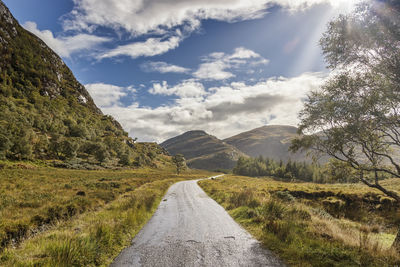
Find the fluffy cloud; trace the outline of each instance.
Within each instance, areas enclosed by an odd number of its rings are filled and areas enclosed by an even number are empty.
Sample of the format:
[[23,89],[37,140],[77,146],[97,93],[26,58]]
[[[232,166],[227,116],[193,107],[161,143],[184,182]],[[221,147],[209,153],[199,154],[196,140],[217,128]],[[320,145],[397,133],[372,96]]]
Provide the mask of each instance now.
[[[30,31],[41,38],[54,50],[63,57],[68,57],[72,54],[84,50],[91,49],[102,43],[110,41],[109,38],[87,34],[99,27],[104,27],[128,32],[134,37],[150,34],[158,36],[149,38],[143,42],[135,42],[125,45],[121,45],[108,51],[100,53],[97,57],[98,59],[114,57],[124,55],[134,58],[145,56],[152,56],[159,55],[176,48],[184,38],[182,34],[187,36],[200,27],[202,20],[210,19],[231,22],[254,19],[263,17],[267,12],[268,6],[279,5],[287,9],[294,10],[304,9],[313,5],[323,3],[329,3],[336,8],[351,7],[361,0],[232,0],[185,0],[151,0],[147,1],[139,0],[73,0],[74,8],[70,13],[62,17],[64,31],[81,32],[76,35],[56,38],[50,30],[40,31],[34,22],[27,22],[24,26]],[[214,78],[221,79],[229,78],[230,74],[226,72],[221,72]],[[211,67],[218,71],[222,64],[216,64]],[[200,71],[199,75],[208,74]]]
[[[274,5],[279,5],[290,10],[297,10],[306,8],[316,4],[329,3],[335,7],[352,6],[359,0],[242,0],[169,0],[85,0],[73,0],[74,4],[73,10],[62,18],[64,31],[92,32],[99,27],[110,28],[119,32],[126,32],[135,37],[151,34],[161,38],[150,38],[143,42],[136,42],[126,45],[122,45],[98,55],[98,59],[109,58],[124,55],[134,58],[145,56],[155,56],[176,48],[184,38],[175,34],[177,30],[187,36],[201,27],[202,20],[210,19],[231,22],[255,19],[263,17],[267,12],[268,8]],[[221,65],[210,66],[221,73],[217,76],[209,78],[224,79],[229,78],[230,73],[221,71]],[[209,76],[203,69],[199,74]],[[93,43],[99,39],[91,39]],[[44,34],[49,35],[49,31]]]
[[206,92],[203,85],[200,83],[193,80],[186,80],[172,87],[169,87],[166,81],[164,81],[160,84],[161,83],[157,83],[153,84],[153,87],[148,91],[152,94],[167,95],[165,96],[175,95],[184,98],[193,98],[200,97],[206,94]]
[[206,90],[201,83],[193,81],[187,81],[193,91],[201,92],[183,94],[183,89],[179,93],[179,88],[184,88],[185,84],[169,87],[165,82],[150,89],[151,93],[172,94],[181,96],[172,104],[153,108],[140,106],[136,103],[128,107],[118,106],[112,106],[102,109],[105,113],[110,114],[117,118],[129,133],[143,141],[161,141],[186,131],[194,129],[202,129],[219,137],[224,138],[240,132],[268,124],[279,124],[298,125],[298,112],[303,108],[303,100],[308,92],[319,87],[324,80],[324,75],[320,73],[306,73],[297,77],[291,78],[273,78],[250,85],[243,83],[232,83],[227,86],[213,87]]
[[74,9],[64,21],[64,25],[65,29],[81,30],[91,30],[98,26],[111,27],[115,29],[123,29],[136,35],[140,35],[150,33],[159,33],[179,26],[183,26],[192,30],[198,27],[202,19],[212,19],[231,22],[235,21],[259,18],[265,14],[268,7],[276,4],[291,9],[301,9],[315,4],[326,3],[330,3],[334,6],[339,6],[345,3],[349,3],[353,4],[357,0],[248,0],[193,0],[189,1],[181,0],[150,0],[146,1],[140,0],[74,0]]
[[228,57],[231,59],[244,59],[257,58],[261,58],[261,56],[253,51],[250,50],[242,47],[238,47],[240,48],[236,48],[233,54]]
[[144,57],[159,55],[168,52],[169,50],[177,48],[182,38],[179,36],[172,36],[167,39],[159,38],[150,38],[143,42],[137,42],[125,45],[122,45],[98,55],[98,59],[111,58],[124,55],[129,56],[134,59],[139,57],[146,56]]
[[101,83],[94,83],[92,84],[86,84],[85,87],[88,91],[97,105],[101,108],[107,108],[113,106],[120,106],[121,104],[120,102],[121,98],[127,96],[129,92],[134,93],[136,90],[132,87],[122,87],[114,85],[107,84]]
[[[133,37],[143,36],[149,34],[154,35],[145,41],[121,45],[97,55],[97,59],[110,58],[124,55],[133,58],[160,55],[178,47],[180,42],[194,31],[200,28],[202,20],[212,19],[231,22],[254,19],[263,17],[267,12],[268,6],[279,5],[290,10],[297,10],[306,8],[316,4],[328,3],[337,8],[350,7],[361,0],[231,0],[185,0],[119,0],[73,0],[74,8],[70,13],[62,17],[63,26],[66,33],[73,32],[79,34],[71,36],[56,38],[50,30],[40,31],[34,22],[26,22],[25,27],[43,40],[62,57],[69,57],[74,53],[93,48],[102,43],[110,41],[109,38],[96,36],[89,33],[100,27],[110,28],[120,33],[127,32]],[[233,76],[228,72],[223,72],[221,63],[217,63],[208,66],[220,73],[210,79],[226,79]],[[198,72],[198,76],[213,76],[205,71],[205,67]]]
[[199,66],[198,70],[193,73],[193,76],[198,79],[209,80],[226,80],[235,76],[232,72],[228,71],[233,68],[237,68],[244,65],[248,64],[248,68],[252,65],[255,66],[261,64],[267,64],[268,60],[265,59],[254,51],[241,47],[235,49],[233,53],[229,55],[219,52],[211,54],[203,58],[203,63]]
[[223,0],[193,0],[189,1],[177,0],[152,0],[148,1],[138,0],[125,0],[121,1],[109,0],[74,0],[75,6],[68,19],[64,20],[64,25],[65,29],[91,30],[95,26],[102,26],[111,27],[115,29],[123,29],[136,35],[158,32],[162,32],[166,29],[171,29],[175,27],[184,25],[186,28],[195,29],[200,23],[201,19],[214,19],[228,21],[232,21],[259,18],[264,15],[267,1],[261,0],[233,0],[229,1]]
[[235,76],[234,74],[225,70],[230,67],[228,63],[223,61],[224,60],[216,60],[216,61],[204,63],[200,65],[199,69],[197,71],[193,73],[194,77],[199,78],[197,79],[212,80],[223,80],[231,78]]
[[87,34],[80,34],[72,36],[66,37],[62,37],[56,38],[51,31],[47,30],[42,31],[37,28],[37,24],[33,22],[28,21],[22,26],[26,29],[34,34],[44,41],[49,47],[62,57],[69,57],[73,54],[79,52],[83,50],[87,50],[92,49],[101,44],[107,42],[111,41],[111,39]]
[[175,65],[166,63],[167,62],[147,62],[143,64],[142,63],[141,67],[143,71],[150,72],[170,73],[187,73],[191,70],[190,69]]

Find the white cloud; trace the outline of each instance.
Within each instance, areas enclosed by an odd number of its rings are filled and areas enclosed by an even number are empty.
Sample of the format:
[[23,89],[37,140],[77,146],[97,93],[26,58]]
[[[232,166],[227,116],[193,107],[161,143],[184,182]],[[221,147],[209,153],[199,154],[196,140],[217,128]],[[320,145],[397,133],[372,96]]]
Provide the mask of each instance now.
[[277,4],[289,9],[302,9],[316,4],[325,3],[329,3],[336,7],[354,4],[357,0],[192,0],[188,1],[180,0],[121,0],[117,1],[113,0],[74,0],[74,10],[64,19],[64,28],[76,30],[92,30],[98,26],[110,27],[116,29],[123,29],[133,34],[138,35],[157,32],[162,32],[180,26],[184,26],[187,30],[192,31],[200,26],[201,20],[208,19],[212,19],[231,22],[236,21],[253,19],[262,17],[266,12],[267,7]]
[[[306,8],[316,4],[329,3],[336,8],[350,7],[361,0],[224,0],[120,0],[73,0],[74,4],[73,10],[68,14],[62,17],[63,25],[65,32],[78,32],[76,36],[55,37],[51,31],[46,30],[42,31],[38,30],[35,23],[29,22],[25,23],[26,28],[41,38],[54,50],[63,57],[68,57],[72,54],[95,47],[102,43],[110,41],[109,38],[86,34],[100,27],[106,27],[120,33],[128,32],[133,37],[151,34],[154,35],[145,41],[121,45],[97,55],[97,59],[110,58],[123,55],[135,58],[143,56],[153,56],[162,54],[178,47],[180,42],[194,31],[200,28],[202,20],[212,19],[231,22],[261,18],[267,13],[267,8],[273,5],[280,5],[290,10],[297,10]],[[225,79],[229,76],[227,72],[215,77],[219,79]]]
[[69,57],[73,54],[84,50],[88,50],[93,49],[97,46],[103,43],[111,41],[109,38],[86,34],[78,34],[73,36],[56,38],[51,31],[47,30],[40,31],[37,27],[37,23],[29,21],[23,25],[23,27],[37,36],[41,39],[52,49],[59,55],[62,57]]
[[[181,96],[172,104],[153,108],[140,106],[136,103],[128,107],[118,106],[112,106],[102,109],[106,114],[110,114],[118,119],[131,136],[139,137],[141,141],[161,141],[192,129],[202,129],[221,138],[225,138],[240,132],[268,124],[277,124],[298,125],[298,112],[303,108],[303,100],[308,92],[319,87],[324,80],[324,76],[320,73],[305,73],[297,77],[291,78],[273,78],[251,85],[236,82],[228,85],[206,89],[201,83],[190,80],[185,83],[170,87],[165,83],[160,84],[150,89],[151,93],[158,93],[168,95],[177,95]],[[183,94],[188,91],[198,92],[196,93]],[[193,89],[188,90],[189,86]]]
[[216,61],[204,63],[200,65],[198,70],[192,74],[197,78],[199,79],[210,80],[224,80],[236,76],[232,73],[225,70],[230,67],[228,63],[223,61],[224,60],[216,60]]
[[241,47],[235,49],[233,53],[229,55],[221,52],[212,53],[207,56],[203,58],[204,63],[199,66],[198,70],[193,73],[193,76],[198,79],[207,80],[225,80],[236,76],[232,73],[231,69],[246,65],[251,66],[251,65],[256,66],[260,64],[268,64],[269,61],[257,53],[251,50]]
[[101,108],[105,108],[113,106],[121,106],[120,99],[123,97],[127,96],[129,92],[134,93],[136,90],[132,86],[128,87],[122,87],[114,85],[107,84],[101,83],[95,83],[91,84],[86,84],[85,87],[88,91],[97,105]]
[[119,1],[109,0],[74,0],[75,5],[73,10],[64,23],[65,29],[81,29],[90,30],[95,26],[102,26],[111,27],[115,29],[124,29],[136,35],[140,35],[155,32],[160,32],[183,25],[192,30],[198,27],[202,19],[214,19],[226,21],[232,21],[259,18],[264,15],[267,1],[261,0],[233,0],[229,1],[223,0],[193,0],[189,1],[175,0],[152,0],[148,1],[138,0],[123,0]]
[[147,72],[151,72],[170,73],[187,73],[191,70],[190,69],[175,65],[166,63],[167,62],[147,62],[141,65],[142,70],[146,71]]
[[276,0],[273,2],[275,2],[284,7],[290,9],[294,11],[307,8],[317,4],[321,4],[325,3],[329,4],[336,9],[340,10],[340,12],[346,12],[351,10],[355,5],[364,0]]
[[152,94],[166,95],[167,96],[174,95],[178,96],[182,98],[193,98],[200,97],[206,94],[204,87],[201,83],[191,80],[186,80],[172,87],[169,87],[166,81],[164,81],[160,84],[161,83],[157,83],[153,84],[153,87],[148,91]]
[[98,55],[98,59],[111,58],[124,55],[129,56],[134,59],[140,57],[146,57],[158,55],[165,53],[172,49],[174,49],[178,47],[182,37],[178,36],[172,36],[165,40],[161,38],[150,38],[143,42],[137,42],[125,45],[122,45]]
[[245,59],[256,58],[260,58],[261,56],[253,51],[242,47],[238,47],[240,48],[236,48],[234,52],[231,56],[228,57],[231,59]]

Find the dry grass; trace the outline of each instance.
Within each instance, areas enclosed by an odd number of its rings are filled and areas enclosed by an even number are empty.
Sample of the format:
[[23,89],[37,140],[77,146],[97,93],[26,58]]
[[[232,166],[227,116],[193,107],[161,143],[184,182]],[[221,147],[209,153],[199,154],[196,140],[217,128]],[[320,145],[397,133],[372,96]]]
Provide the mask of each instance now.
[[2,245],[0,256],[0,266],[90,266],[107,265],[129,242],[152,215],[169,186],[180,180],[206,177],[211,174],[203,171],[188,171],[178,176],[170,169],[145,169],[114,171],[110,170],[92,171],[70,170],[33,166],[32,168],[18,169],[0,169],[0,238]]
[[[324,185],[309,183],[291,183],[281,182],[268,178],[252,178],[228,175],[221,179],[201,181],[200,184],[207,193],[228,210],[232,217],[240,223],[269,248],[279,254],[288,264],[296,266],[392,266],[400,264],[400,256],[389,247],[394,239],[397,226],[400,221],[399,210],[379,192],[360,184],[344,184]],[[383,181],[384,184],[394,190],[400,190],[400,182],[394,179]]]

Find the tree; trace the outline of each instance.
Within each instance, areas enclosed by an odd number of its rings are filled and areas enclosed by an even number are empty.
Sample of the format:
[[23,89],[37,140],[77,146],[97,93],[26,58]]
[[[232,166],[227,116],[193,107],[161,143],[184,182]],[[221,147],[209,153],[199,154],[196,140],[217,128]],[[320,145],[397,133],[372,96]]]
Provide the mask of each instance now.
[[109,157],[109,153],[108,152],[104,146],[105,145],[99,144],[95,144],[94,147],[94,152],[93,154],[96,159],[97,160],[102,163],[106,161]]
[[7,151],[12,147],[12,143],[11,142],[5,135],[1,134],[0,135],[0,159],[5,159],[6,157]]
[[174,156],[173,155],[172,160],[176,168],[177,174],[179,175],[182,169],[183,171],[186,167],[185,159],[183,155],[182,154],[178,154]]
[[19,130],[15,136],[13,136],[13,140],[12,141],[13,145],[11,148],[11,152],[13,153],[13,157],[14,159],[23,160],[28,160],[32,158],[32,152],[33,148],[32,141],[34,133],[30,130],[29,130],[22,128],[23,129],[19,129]]
[[70,140],[63,140],[61,143],[61,151],[66,159],[72,159],[76,157],[77,156],[78,144]]
[[124,166],[126,166],[130,165],[130,158],[129,151],[124,152],[126,153],[121,154],[120,158],[119,163],[120,164]]
[[[394,199],[400,204],[400,195],[382,186],[379,182],[379,173],[387,173],[393,177],[400,178],[400,164],[394,156],[396,150],[400,149],[400,51],[399,47],[400,35],[400,4],[394,0],[362,2],[351,15],[342,15],[330,23],[320,42],[328,65],[334,72],[321,89],[310,94],[300,115],[300,123],[299,132],[302,136],[294,140],[291,147],[292,151],[306,148],[310,148],[319,153],[325,153],[336,159],[350,166],[358,172],[360,181],[370,187],[375,188]],[[400,230],[393,245],[400,250]],[[364,176],[365,173],[373,173],[375,177],[371,180]]]

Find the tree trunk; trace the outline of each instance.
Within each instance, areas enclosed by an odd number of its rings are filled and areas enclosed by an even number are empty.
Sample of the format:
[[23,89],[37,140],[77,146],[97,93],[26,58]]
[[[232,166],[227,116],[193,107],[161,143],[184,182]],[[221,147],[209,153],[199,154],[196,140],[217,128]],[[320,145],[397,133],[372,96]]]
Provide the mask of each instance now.
[[392,248],[396,249],[399,253],[400,251],[400,225],[398,229],[397,235],[392,245]]

